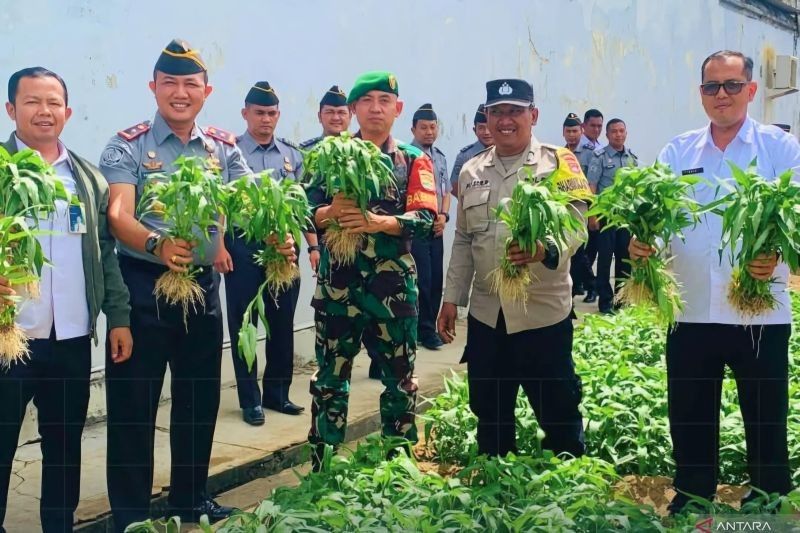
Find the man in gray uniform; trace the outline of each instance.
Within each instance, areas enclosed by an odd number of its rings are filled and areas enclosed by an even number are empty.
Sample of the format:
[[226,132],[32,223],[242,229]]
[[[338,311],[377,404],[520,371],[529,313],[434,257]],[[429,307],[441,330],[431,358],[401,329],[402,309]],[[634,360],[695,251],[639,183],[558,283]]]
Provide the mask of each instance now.
[[338,135],[342,132],[348,130],[352,116],[349,108],[346,102],[346,96],[343,90],[338,87],[338,85],[333,85],[323,96],[319,104],[318,119],[323,128],[322,135],[303,141],[299,145],[302,150],[311,150],[325,137],[334,135]]
[[[613,313],[613,298],[623,279],[630,275],[630,264],[625,261],[629,258],[628,249],[630,234],[625,228],[601,231],[598,235],[598,259],[596,285],[599,299],[598,306],[601,313]],[[625,122],[615,117],[606,123],[606,133],[609,143],[606,147],[596,149],[590,161],[587,179],[593,191],[598,194],[613,183],[615,174],[618,169],[625,166],[638,166],[638,158],[625,144],[627,134]],[[610,282],[610,267],[613,256],[615,266],[615,290],[612,290]]]
[[[174,161],[181,156],[202,158],[227,181],[250,173],[232,134],[212,127],[202,129],[194,122],[212,88],[208,83],[207,69],[198,51],[182,40],[172,40],[161,53],[149,84],[158,106],[153,122],[146,121],[123,130],[112,138],[101,155],[100,168],[110,185],[109,221],[118,246],[120,268],[131,297],[131,327],[134,344],[132,359],[120,364],[106,364],[108,417],[107,482],[116,531],[123,531],[128,524],[149,518],[153,476],[155,419],[167,364],[172,375],[170,511],[186,521],[196,521],[205,513],[213,521],[226,517],[232,510],[218,505],[205,491],[220,395],[220,370],[223,338],[222,315],[219,300],[219,277],[211,267],[220,248],[222,234],[206,240],[198,227],[196,244],[164,237],[165,221],[152,213],[142,217],[136,206],[150,175],[175,171]],[[168,270],[184,272],[190,265],[194,267],[195,279],[204,292],[205,305],[190,309],[185,324],[182,307],[157,300],[153,293],[157,278]]]
[[[264,268],[255,262],[254,257],[264,244],[249,242],[234,228],[232,237],[229,231],[225,236],[225,247],[215,263],[216,270],[225,274],[226,290],[227,318],[240,407],[244,422],[253,425],[263,425],[265,418],[262,407],[266,407],[285,414],[298,415],[305,409],[289,400],[288,393],[292,380],[294,348],[294,317],[300,290],[300,278],[296,279],[291,287],[277,294],[264,293],[265,316],[271,332],[265,348],[267,362],[263,377],[263,392],[259,390],[257,375],[257,360],[250,370],[238,351],[238,341],[245,310],[266,278]],[[242,116],[247,124],[247,131],[236,139],[251,170],[257,173],[271,169],[273,180],[280,181],[284,179],[299,181],[302,175],[302,154],[293,143],[274,135],[280,116],[278,95],[267,81],[259,81],[253,85],[246,96]],[[312,269],[316,271],[319,260],[316,232],[305,233],[309,246],[309,255]]]
[[429,236],[418,237],[412,240],[411,252],[415,260],[418,273],[419,303],[418,341],[428,350],[437,350],[444,344],[436,331],[436,320],[441,302],[443,282],[443,234],[446,224],[449,220],[450,197],[449,192],[450,186],[447,174],[447,163],[444,153],[433,145],[439,136],[439,127],[438,118],[431,104],[424,104],[413,114],[411,131],[414,138],[412,144],[421,150],[432,159],[436,189],[438,213],[434,221],[433,233]]
[[[578,159],[584,174],[588,176],[588,169],[594,150],[603,147],[599,138],[602,131],[604,116],[598,109],[593,109],[586,110],[582,126],[583,133],[576,148],[572,150]],[[587,221],[588,237],[586,242],[577,252],[584,257],[581,261],[588,265],[590,272],[596,260],[598,252],[598,239],[599,225],[596,217],[589,217]],[[594,283],[586,287],[586,295],[582,300],[587,303],[594,303],[597,299],[596,285]]]
[[[590,303],[595,301],[595,276],[588,258],[585,244],[581,244],[571,259],[570,274],[573,282],[572,295],[577,296],[584,295],[587,291],[588,293],[583,300]],[[569,113],[564,121],[562,131],[565,142],[565,147],[577,154],[580,149],[580,140],[582,136],[582,122],[576,113]],[[587,148],[584,153],[590,153]]]
[[494,141],[491,133],[487,126],[484,104],[480,104],[477,109],[474,118],[473,132],[475,133],[477,140],[473,143],[462,148],[456,157],[450,179],[451,185],[451,191],[454,197],[458,198],[458,184],[460,171],[464,164],[473,157],[485,149],[494,145]]

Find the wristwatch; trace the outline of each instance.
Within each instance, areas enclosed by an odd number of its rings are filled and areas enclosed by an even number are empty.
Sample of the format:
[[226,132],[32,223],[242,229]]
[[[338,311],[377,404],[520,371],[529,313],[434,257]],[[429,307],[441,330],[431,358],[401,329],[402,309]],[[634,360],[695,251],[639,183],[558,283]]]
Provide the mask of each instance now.
[[449,213],[445,212],[439,212],[440,215],[444,215],[445,217],[446,223],[449,222],[450,218],[450,217]]
[[145,251],[152,255],[156,255],[156,251],[159,243],[161,239],[161,235],[154,232],[150,234],[145,242]]
[[315,251],[319,252],[320,250],[320,246],[316,245],[310,245],[312,246],[308,246],[307,251],[309,254]]

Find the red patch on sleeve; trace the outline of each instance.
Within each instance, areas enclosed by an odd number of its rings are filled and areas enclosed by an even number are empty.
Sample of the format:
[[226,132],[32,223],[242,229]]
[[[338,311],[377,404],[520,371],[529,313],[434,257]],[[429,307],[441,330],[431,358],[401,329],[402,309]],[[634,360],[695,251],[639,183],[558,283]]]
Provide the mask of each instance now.
[[412,211],[426,209],[433,212],[434,214],[438,212],[438,206],[435,188],[429,189],[430,184],[425,182],[422,176],[433,176],[433,168],[431,159],[426,156],[415,158],[410,173],[408,183],[406,206],[406,211]]

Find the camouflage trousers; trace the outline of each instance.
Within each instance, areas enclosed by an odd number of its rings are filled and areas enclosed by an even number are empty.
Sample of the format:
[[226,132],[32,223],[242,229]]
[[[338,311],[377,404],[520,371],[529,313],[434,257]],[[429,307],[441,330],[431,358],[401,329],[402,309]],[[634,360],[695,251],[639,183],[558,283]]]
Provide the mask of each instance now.
[[312,397],[312,422],[309,438],[310,443],[338,445],[345,440],[350,387],[350,381],[354,358],[361,351],[362,337],[370,335],[381,371],[384,390],[380,397],[380,409],[383,435],[403,437],[412,442],[417,442],[417,429],[415,423],[415,412],[418,384],[413,374],[416,352],[417,317],[412,317],[378,320],[362,313],[352,316],[327,315],[318,311],[315,316],[316,334],[316,356],[319,369],[311,379],[310,390]]

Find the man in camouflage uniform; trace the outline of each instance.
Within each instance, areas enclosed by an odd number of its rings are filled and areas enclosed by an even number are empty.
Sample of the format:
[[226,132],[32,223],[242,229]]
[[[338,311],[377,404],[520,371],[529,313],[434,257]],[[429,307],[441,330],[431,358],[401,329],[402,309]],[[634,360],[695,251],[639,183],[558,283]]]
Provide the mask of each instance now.
[[391,138],[391,127],[402,110],[396,78],[391,73],[379,71],[366,73],[357,79],[347,100],[361,127],[357,136],[375,143],[385,155],[385,162],[392,165],[396,184],[383,192],[382,198],[369,203],[367,215],[363,214],[353,201],[329,195],[320,176],[315,177],[307,191],[318,229],[324,229],[333,219],[350,232],[365,233],[364,244],[353,265],[333,264],[326,248],[322,254],[317,287],[312,303],[316,311],[316,353],[319,369],[311,380],[312,420],[309,441],[315,445],[314,467],[319,470],[324,444],[339,445],[345,438],[351,371],[354,358],[359,351],[364,334],[374,336],[385,388],[380,398],[383,435],[403,437],[414,443],[417,439],[415,420],[417,384],[413,374],[417,340],[417,292],[415,264],[410,253],[410,242],[413,237],[430,235],[437,205],[432,163],[420,150]]

